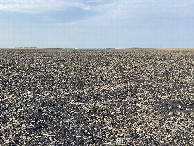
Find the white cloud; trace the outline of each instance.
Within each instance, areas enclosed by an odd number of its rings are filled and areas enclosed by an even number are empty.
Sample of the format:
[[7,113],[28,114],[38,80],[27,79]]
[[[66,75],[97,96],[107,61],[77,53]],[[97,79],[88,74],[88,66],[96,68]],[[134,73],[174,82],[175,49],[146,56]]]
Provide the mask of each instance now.
[[87,26],[97,26],[109,24],[111,21],[128,19],[136,17],[135,14],[140,9],[149,5],[152,0],[147,0],[145,3],[145,0],[110,0],[105,2],[100,0],[89,0],[86,2],[98,2],[98,4],[94,5],[88,5],[90,6],[89,10],[91,11],[95,11],[96,13],[96,15],[95,16],[87,17],[83,19],[68,23],[59,23],[56,25],[61,26],[65,26],[69,25],[74,26],[72,25]]
[[183,0],[167,0],[169,1],[163,0],[0,0],[0,10],[7,11],[12,11],[32,13],[37,13],[49,11],[57,11],[64,10],[71,7],[80,8],[88,11],[89,14],[92,11],[94,11],[96,15],[95,16],[85,17],[80,20],[76,20],[75,22],[67,23],[61,23],[56,25],[72,25],[76,24],[83,25],[87,25],[99,23],[103,23],[104,24],[109,22],[107,21],[126,19],[124,20],[136,18],[139,19],[144,17],[148,18],[153,15],[166,15],[166,17],[173,15],[194,15],[193,10],[194,2],[187,0],[181,1]]
[[86,5],[82,2],[78,0],[43,0],[0,0],[0,10],[9,11],[25,12],[32,13],[43,12],[53,10],[62,10],[71,7],[78,7],[84,9],[89,9],[89,6]]
[[164,27],[169,26],[173,27],[176,22],[176,27],[181,24],[184,18],[189,18],[193,17],[194,13],[193,7],[194,3],[188,0],[183,1],[181,0],[167,0],[169,1],[163,0],[110,0],[105,2],[100,0],[89,0],[83,4],[88,4],[87,2],[93,3],[98,2],[98,5],[89,5],[89,11],[96,11],[95,16],[86,17],[82,19],[76,20],[72,22],[60,23],[55,24],[56,28],[73,29],[80,29],[84,30],[101,29],[105,30],[111,28],[118,29],[122,28],[127,30],[132,28],[130,27],[139,28],[143,28],[160,27]]
[[78,7],[85,10],[98,11],[96,12],[108,14],[107,13],[113,17],[116,16],[120,16],[127,15],[131,10],[138,9],[140,12],[142,7],[143,8],[157,9],[157,11],[163,11],[161,10],[167,11],[165,10],[175,11],[178,9],[176,8],[185,9],[189,9],[193,7],[194,3],[193,1],[187,0],[181,1],[183,0],[167,0],[169,1],[163,0],[0,0],[0,10],[9,11],[30,12],[30,13],[39,12],[43,12],[53,10],[62,10],[66,9],[70,7]]
[[109,3],[113,3],[119,0],[105,0],[107,1],[99,0],[0,0],[0,10],[9,11],[25,12],[32,13],[49,11],[54,10],[62,10],[66,9],[70,7],[77,7],[86,10],[92,10],[90,11],[97,10],[99,7],[99,5],[103,5]]

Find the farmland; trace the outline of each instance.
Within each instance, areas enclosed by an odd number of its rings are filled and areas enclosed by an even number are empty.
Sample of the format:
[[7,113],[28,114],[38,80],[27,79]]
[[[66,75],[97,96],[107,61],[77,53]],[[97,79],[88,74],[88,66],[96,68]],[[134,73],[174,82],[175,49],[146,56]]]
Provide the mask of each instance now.
[[136,145],[140,144],[151,145],[194,145],[192,140],[194,136],[192,132],[193,128],[193,98],[194,94],[193,90],[194,50],[166,50],[153,49],[143,50],[139,49],[133,50],[128,49],[122,50],[57,50],[33,49],[29,50],[9,49],[0,49],[0,145],[66,145],[87,145],[91,144],[102,145]]

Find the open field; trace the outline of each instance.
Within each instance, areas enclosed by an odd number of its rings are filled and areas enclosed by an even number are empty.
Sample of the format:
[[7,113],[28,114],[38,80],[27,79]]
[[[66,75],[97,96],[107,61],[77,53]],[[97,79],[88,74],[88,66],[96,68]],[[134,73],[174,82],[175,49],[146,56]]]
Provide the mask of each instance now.
[[194,104],[194,93],[193,89],[194,77],[194,50],[160,50],[156,49],[148,50],[46,50],[40,50],[0,49],[0,145],[87,145],[91,144],[100,145],[180,145],[194,145],[193,140],[194,136],[193,132],[194,118],[193,112]]
[[[73,50],[76,48],[71,48],[72,49],[67,48],[0,48],[0,50],[55,50],[66,49],[70,50],[74,49]],[[146,50],[188,50],[186,51],[190,50],[192,51],[193,49],[194,51],[194,48],[127,48],[125,49],[136,50],[143,50],[141,49]],[[91,48],[92,49],[80,49],[83,50],[95,50]],[[122,49],[115,49],[118,50],[126,50],[124,49],[120,48]],[[98,50],[104,50],[107,48],[103,49],[104,48],[100,49]],[[112,48],[108,49],[109,50],[116,50],[114,49],[110,49]]]
[[187,50],[192,50],[190,51],[194,50],[194,48],[155,48],[153,49],[162,50],[184,50],[182,51],[186,50],[189,51]]

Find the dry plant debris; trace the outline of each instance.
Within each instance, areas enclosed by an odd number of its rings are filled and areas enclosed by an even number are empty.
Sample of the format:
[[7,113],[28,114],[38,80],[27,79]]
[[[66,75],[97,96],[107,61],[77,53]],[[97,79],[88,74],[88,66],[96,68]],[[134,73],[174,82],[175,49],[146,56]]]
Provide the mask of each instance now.
[[194,133],[193,122],[194,92],[193,88],[194,78],[194,51],[190,50],[16,50],[2,49],[0,52],[0,145],[193,145]]

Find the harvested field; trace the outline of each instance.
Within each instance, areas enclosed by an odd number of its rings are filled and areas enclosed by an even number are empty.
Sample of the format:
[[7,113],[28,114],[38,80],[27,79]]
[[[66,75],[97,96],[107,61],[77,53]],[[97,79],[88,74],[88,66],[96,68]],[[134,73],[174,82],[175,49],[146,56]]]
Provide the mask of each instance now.
[[193,127],[194,123],[193,111],[194,103],[193,79],[194,63],[194,50],[92,50],[26,50],[2,49],[0,52],[0,145],[107,145],[194,145],[193,141],[194,135]]

